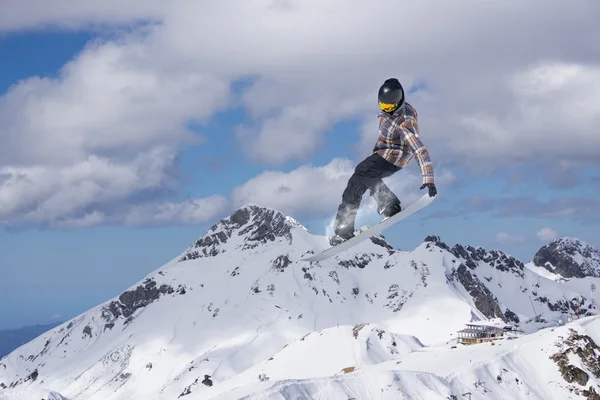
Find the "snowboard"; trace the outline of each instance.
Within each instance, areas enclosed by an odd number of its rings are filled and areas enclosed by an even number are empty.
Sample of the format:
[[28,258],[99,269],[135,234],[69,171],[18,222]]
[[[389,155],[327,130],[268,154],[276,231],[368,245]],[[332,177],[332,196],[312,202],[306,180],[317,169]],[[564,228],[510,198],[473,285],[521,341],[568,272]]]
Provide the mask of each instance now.
[[398,213],[391,217],[383,220],[377,224],[347,240],[339,244],[329,248],[321,252],[305,258],[300,259],[300,261],[319,261],[324,260],[351,248],[356,245],[369,238],[380,233],[391,226],[418,211],[425,207],[432,202],[435,197],[430,197],[428,192],[419,199]]

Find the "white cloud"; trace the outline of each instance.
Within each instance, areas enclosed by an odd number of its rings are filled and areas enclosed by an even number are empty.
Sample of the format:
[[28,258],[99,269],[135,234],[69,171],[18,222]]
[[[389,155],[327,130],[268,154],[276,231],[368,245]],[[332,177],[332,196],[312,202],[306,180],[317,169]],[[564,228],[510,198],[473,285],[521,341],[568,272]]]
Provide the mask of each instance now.
[[343,99],[332,105],[332,98],[325,98],[310,104],[287,104],[277,115],[267,119],[257,128],[238,131],[238,138],[240,142],[246,143],[247,152],[255,159],[272,164],[279,164],[292,159],[302,160],[307,156],[315,152],[324,142],[321,132],[331,128],[335,122],[346,117],[362,112],[366,102],[359,98]]
[[558,238],[558,234],[557,231],[551,228],[542,228],[537,232],[537,236],[540,241],[545,242],[549,242]]
[[[548,109],[545,98],[554,106],[553,120],[570,121],[567,107],[569,99],[579,99],[586,104],[590,119],[598,114],[592,86],[598,69],[582,67],[581,57],[594,47],[589,29],[597,29],[593,16],[599,5],[588,1],[580,2],[566,10],[538,1],[524,3],[513,0],[507,5],[499,2],[468,3],[469,13],[460,12],[461,7],[433,2],[405,3],[385,0],[349,5],[340,0],[323,3],[316,0],[279,3],[265,0],[206,3],[174,1],[156,11],[157,3],[150,2],[150,13],[163,21],[150,30],[149,39],[140,42],[149,64],[172,60],[172,65],[185,65],[187,69],[219,74],[230,79],[256,77],[255,83],[240,99],[257,118],[256,125],[242,130],[259,134],[247,147],[250,155],[272,163],[305,157],[323,145],[323,131],[340,119],[372,111],[377,87],[388,76],[399,76],[408,88],[415,80],[427,82],[426,90],[421,95],[409,97],[421,112],[424,137],[433,148],[440,149],[438,158],[454,155],[469,159],[492,156],[496,147],[508,148],[527,135],[526,143],[538,143],[549,115],[533,111]],[[138,8],[138,16],[134,12],[104,17],[118,22],[125,18],[146,18],[149,12],[138,3],[129,3],[128,11]],[[75,6],[73,10],[63,10],[65,22],[75,13],[82,22],[88,20],[89,7]],[[391,52],[383,36],[400,38],[409,35],[411,40],[403,41],[402,52]],[[530,150],[543,155],[546,151],[536,146],[522,153],[512,152],[507,156],[521,159]],[[569,37],[583,37],[575,43],[556,28],[557,24],[571,29]],[[556,74],[563,76],[551,93],[538,90],[554,83]],[[236,30],[222,30],[221,16],[226,16],[229,24],[235,24]],[[597,123],[580,133],[583,140],[594,140],[588,134],[597,128]],[[411,15],[410,19],[397,24],[397,14]],[[422,30],[423,21],[436,26],[435,30]],[[485,143],[480,152],[472,150],[476,143]],[[502,20],[511,20],[511,29],[507,30]],[[565,65],[553,64],[554,60],[567,60]],[[103,10],[95,9],[96,15],[105,15]],[[428,48],[427,56],[423,58],[422,48]],[[491,138],[488,146],[482,137]],[[574,150],[565,157],[577,155]]]
[[[184,71],[147,58],[143,45],[132,39],[118,44],[110,42],[89,47],[63,68],[58,78],[30,78],[11,88],[0,100],[0,134],[3,144],[0,149],[0,224],[38,223],[64,227],[80,227],[98,224],[116,218],[111,208],[123,208],[115,204],[149,191],[174,190],[176,180],[173,171],[179,150],[185,146],[201,142],[201,137],[185,128],[188,121],[204,121],[226,100],[229,88],[223,80],[199,71]],[[183,203],[179,208],[188,209],[189,204]],[[152,221],[157,217],[148,215]]]
[[346,159],[336,158],[326,165],[320,167],[305,165],[287,173],[278,171],[266,171],[251,179],[245,183],[233,189],[231,197],[233,206],[238,207],[247,203],[253,203],[263,206],[273,207],[289,215],[295,215],[309,210],[317,214],[326,215],[334,213],[341,199],[342,193],[355,167],[352,162]]
[[[323,1],[318,0],[197,2],[182,0],[167,2],[132,0],[115,8],[116,1],[72,3],[64,0],[24,2],[9,0],[0,14],[0,30],[6,31],[55,25],[79,30],[91,25],[153,20],[158,23],[117,35],[114,40],[90,44],[53,79],[32,77],[16,84],[0,100],[0,194],[7,203],[0,205],[0,220],[87,224],[114,218],[130,206],[128,199],[153,190],[172,190],[177,154],[188,145],[201,143],[201,139],[185,129],[190,121],[207,121],[217,111],[242,106],[248,110],[253,120],[233,133],[249,156],[272,166],[291,160],[307,162],[309,156],[324,146],[339,147],[326,139],[325,132],[343,118],[365,120],[357,160],[370,152],[377,136],[376,93],[381,81],[397,75],[407,88],[423,81],[425,89],[407,98],[419,110],[421,135],[437,168],[450,160],[491,168],[497,163],[535,159],[599,162],[592,149],[598,148],[600,73],[595,38],[600,32],[594,17],[600,13],[600,2],[578,1],[567,8],[540,0],[440,3],[435,1],[405,2],[378,0],[367,2]],[[287,199],[286,203],[323,212],[339,201],[344,183],[341,178],[321,193],[325,201]],[[266,173],[235,191],[239,198],[262,198],[250,190],[256,181],[274,190],[269,178],[278,181],[291,174]],[[164,210],[191,209],[187,203],[168,205],[160,198],[151,205],[176,219],[178,212]],[[231,82],[251,79],[248,89],[232,96],[229,92]],[[412,189],[418,175],[399,179]],[[144,160],[152,160],[150,172],[144,172]],[[569,146],[571,139],[578,140],[579,146]],[[398,15],[411,15],[399,23]],[[294,188],[310,187],[299,183]]]
[[596,133],[600,125],[600,65],[582,65],[574,62],[570,63],[547,62],[515,73],[508,78],[506,86],[509,92],[506,97],[510,105],[503,112],[483,111],[476,113],[468,113],[461,118],[469,134],[458,136],[456,142],[457,150],[462,152],[468,149],[478,158],[494,163],[503,161],[508,157],[512,160],[526,162],[530,160],[566,164],[590,163],[599,164],[596,149],[600,147],[600,138]]
[[86,210],[94,205],[122,200],[134,193],[164,186],[168,177],[165,173],[165,165],[170,164],[173,154],[167,149],[157,149],[152,152],[140,155],[129,162],[120,164],[110,160],[93,156],[79,162],[64,166],[5,167],[0,169],[0,175],[5,176],[0,193],[0,221],[7,223],[19,221],[39,223],[57,220]]
[[[246,203],[254,203],[275,208],[289,215],[297,215],[306,214],[322,216],[330,216],[335,214],[342,198],[342,194],[356,166],[353,162],[347,159],[336,158],[326,165],[322,166],[316,166],[304,165],[287,173],[276,171],[266,171],[232,190],[232,202],[234,207],[238,207]],[[389,188],[394,191],[404,204],[408,204],[424,193],[417,193],[421,182],[416,174],[406,171],[400,171],[391,177],[384,179]],[[374,203],[367,190],[363,198],[362,211],[374,211]]]
[[169,145],[196,140],[186,128],[186,121],[207,119],[227,97],[228,88],[226,83],[209,74],[196,71],[185,71],[164,67],[159,60],[149,59],[143,46],[135,42],[120,44],[110,43],[92,46],[63,68],[58,79],[30,78],[13,87],[0,101],[0,134],[3,140],[0,156],[4,165],[56,164],[73,163],[86,158],[91,154],[110,154],[111,158],[126,158],[159,145]]
[[495,240],[496,242],[509,243],[520,243],[524,242],[524,238],[522,236],[514,235],[509,234],[504,232],[498,232],[496,235]]
[[[347,159],[336,158],[324,166],[303,165],[289,172],[271,171],[266,171],[251,179],[234,189],[231,194],[232,206],[237,207],[247,203],[253,203],[263,206],[271,207],[298,218],[304,216],[333,218],[342,199],[342,194],[357,164]],[[411,164],[411,168],[403,169],[390,177],[383,179],[385,183],[398,197],[405,207],[427,192],[419,189],[421,185],[420,169],[415,165]],[[357,217],[357,224],[367,224],[380,219],[375,210],[375,203],[367,190],[363,196],[360,211]],[[455,176],[451,172],[443,170],[438,174],[437,182],[441,187],[454,182]]]
[[44,26],[57,26],[75,29],[90,24],[123,23],[139,20],[159,20],[164,14],[168,3],[154,0],[130,0],[124,1],[114,0],[73,2],[69,0],[3,0],[0,16],[0,31],[5,30],[9,31]]
[[105,224],[121,224],[127,226],[162,226],[174,224],[181,225],[211,223],[225,215],[229,211],[229,200],[223,196],[215,195],[211,197],[192,199],[182,202],[153,202],[128,206],[110,214],[97,211],[92,211],[83,215],[62,218],[51,222],[51,227],[63,229],[76,229]]
[[228,210],[229,204],[229,200],[223,196],[216,195],[205,198],[197,199],[193,199],[180,203],[167,202],[161,203],[154,203],[147,205],[137,205],[131,208],[122,220],[125,225],[136,225],[193,224],[211,222],[215,219],[222,218]]
[[4,177],[0,192],[0,224],[43,224],[63,228],[80,228],[104,223],[147,224],[175,222],[180,223],[192,223],[209,221],[219,215],[224,209],[223,201],[219,196],[193,200],[177,204],[154,202],[145,205],[131,206],[126,204],[130,196],[170,187],[169,167],[173,161],[174,154],[167,148],[157,148],[121,165],[109,160],[93,156],[84,161],[63,167],[36,167],[0,168],[0,176]]

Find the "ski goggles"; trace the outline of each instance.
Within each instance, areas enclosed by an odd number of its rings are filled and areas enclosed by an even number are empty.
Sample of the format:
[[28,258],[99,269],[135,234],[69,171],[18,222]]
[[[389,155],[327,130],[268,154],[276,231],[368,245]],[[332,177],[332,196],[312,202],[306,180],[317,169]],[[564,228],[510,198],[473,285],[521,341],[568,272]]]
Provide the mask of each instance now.
[[398,107],[398,103],[385,103],[379,102],[379,106],[381,110],[385,112],[389,112],[393,111]]

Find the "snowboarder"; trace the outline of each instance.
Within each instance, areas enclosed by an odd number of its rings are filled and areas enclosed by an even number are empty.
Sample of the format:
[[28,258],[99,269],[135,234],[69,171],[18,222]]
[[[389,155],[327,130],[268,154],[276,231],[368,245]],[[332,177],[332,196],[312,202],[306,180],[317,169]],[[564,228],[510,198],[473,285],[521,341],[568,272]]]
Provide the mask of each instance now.
[[417,112],[405,99],[404,89],[397,78],[390,78],[383,83],[378,92],[378,101],[381,111],[378,115],[379,119],[379,135],[372,154],[358,164],[342,195],[342,201],[338,208],[334,226],[335,235],[330,238],[330,244],[334,246],[354,236],[354,221],[364,194],[368,188],[371,195],[377,203],[377,213],[387,218],[391,217],[401,211],[401,202],[391,190],[383,183],[382,179],[390,176],[406,166],[416,157],[422,176],[422,185],[420,189],[428,188],[430,197],[436,196],[437,192],[435,184],[432,164],[427,150],[419,138]]

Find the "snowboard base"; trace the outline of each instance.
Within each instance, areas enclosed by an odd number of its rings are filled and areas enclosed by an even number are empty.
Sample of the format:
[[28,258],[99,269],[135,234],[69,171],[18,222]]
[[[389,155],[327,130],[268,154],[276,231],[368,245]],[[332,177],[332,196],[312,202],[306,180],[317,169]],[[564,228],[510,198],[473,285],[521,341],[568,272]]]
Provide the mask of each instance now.
[[398,213],[391,217],[383,219],[382,221],[357,235],[337,245],[328,248],[321,252],[305,258],[300,259],[299,261],[320,261],[328,258],[350,248],[371,237],[378,234],[398,222],[425,207],[432,202],[435,197],[430,197],[428,192],[419,199]]

